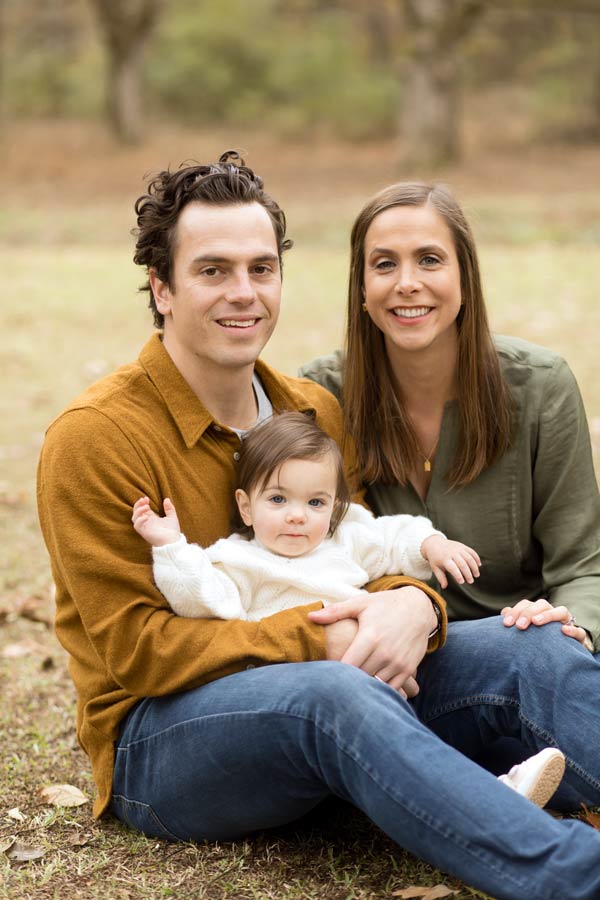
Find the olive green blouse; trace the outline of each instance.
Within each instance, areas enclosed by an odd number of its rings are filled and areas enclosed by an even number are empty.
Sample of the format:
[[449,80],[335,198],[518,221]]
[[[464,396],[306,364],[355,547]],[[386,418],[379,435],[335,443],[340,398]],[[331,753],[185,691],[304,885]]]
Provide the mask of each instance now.
[[[589,433],[584,408],[576,381],[565,361],[553,352],[516,338],[499,336],[495,340],[504,376],[513,392],[519,411],[519,426],[514,446],[472,483],[459,489],[450,489],[445,476],[455,455],[458,437],[458,413],[455,401],[446,405],[427,498],[423,501],[411,485],[371,484],[366,498],[378,516],[402,513],[427,516],[450,538],[476,548],[482,559],[481,575],[473,585],[451,583],[444,593],[450,619],[478,618],[494,614],[524,598],[546,597],[554,606],[565,605],[593,638],[595,651],[600,650],[600,498],[592,461]],[[302,367],[301,374],[317,381],[341,399],[343,357],[339,351]]]

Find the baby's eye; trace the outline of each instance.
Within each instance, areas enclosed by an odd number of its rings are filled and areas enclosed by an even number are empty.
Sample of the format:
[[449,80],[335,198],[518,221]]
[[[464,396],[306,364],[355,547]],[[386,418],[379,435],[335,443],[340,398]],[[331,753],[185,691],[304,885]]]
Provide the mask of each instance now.
[[309,505],[315,507],[319,507],[324,505],[324,501],[322,499],[318,498],[311,498],[309,501]]
[[270,502],[271,502],[278,505],[283,503],[285,502],[285,498],[281,495],[275,495],[270,498]]

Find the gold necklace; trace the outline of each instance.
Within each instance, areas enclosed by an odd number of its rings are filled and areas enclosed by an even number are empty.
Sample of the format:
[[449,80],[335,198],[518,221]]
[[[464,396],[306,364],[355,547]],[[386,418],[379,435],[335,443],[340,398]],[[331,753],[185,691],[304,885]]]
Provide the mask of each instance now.
[[418,448],[424,460],[423,467],[424,471],[427,473],[431,472],[432,466],[431,458],[437,447],[440,437],[439,433],[435,442],[428,454],[425,454],[419,443]]

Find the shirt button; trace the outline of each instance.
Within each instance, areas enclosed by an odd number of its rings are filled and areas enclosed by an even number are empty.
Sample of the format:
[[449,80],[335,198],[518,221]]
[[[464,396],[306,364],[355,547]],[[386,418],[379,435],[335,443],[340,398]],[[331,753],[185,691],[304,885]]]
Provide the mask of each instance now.
[[240,459],[240,454],[237,450],[235,453],[234,451],[233,458],[236,462],[237,461]]
[[246,670],[251,670],[256,668],[255,664],[249,664],[246,666]]

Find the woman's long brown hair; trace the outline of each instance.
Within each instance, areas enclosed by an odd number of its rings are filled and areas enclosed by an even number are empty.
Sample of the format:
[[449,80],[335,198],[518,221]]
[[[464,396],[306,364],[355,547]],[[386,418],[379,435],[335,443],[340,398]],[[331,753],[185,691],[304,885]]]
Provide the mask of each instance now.
[[406,483],[422,455],[412,424],[400,397],[396,394],[383,334],[362,309],[364,276],[364,243],[368,228],[377,215],[391,207],[432,205],[451,230],[459,264],[462,305],[457,319],[458,339],[457,382],[458,386],[459,432],[456,457],[445,475],[453,489],[468,484],[505,453],[511,444],[516,420],[515,406],[510,390],[503,377],[488,323],[474,238],[460,206],[445,186],[406,182],[392,185],[377,194],[363,207],[352,229],[343,402],[346,427],[357,445],[362,479],[366,482]]

